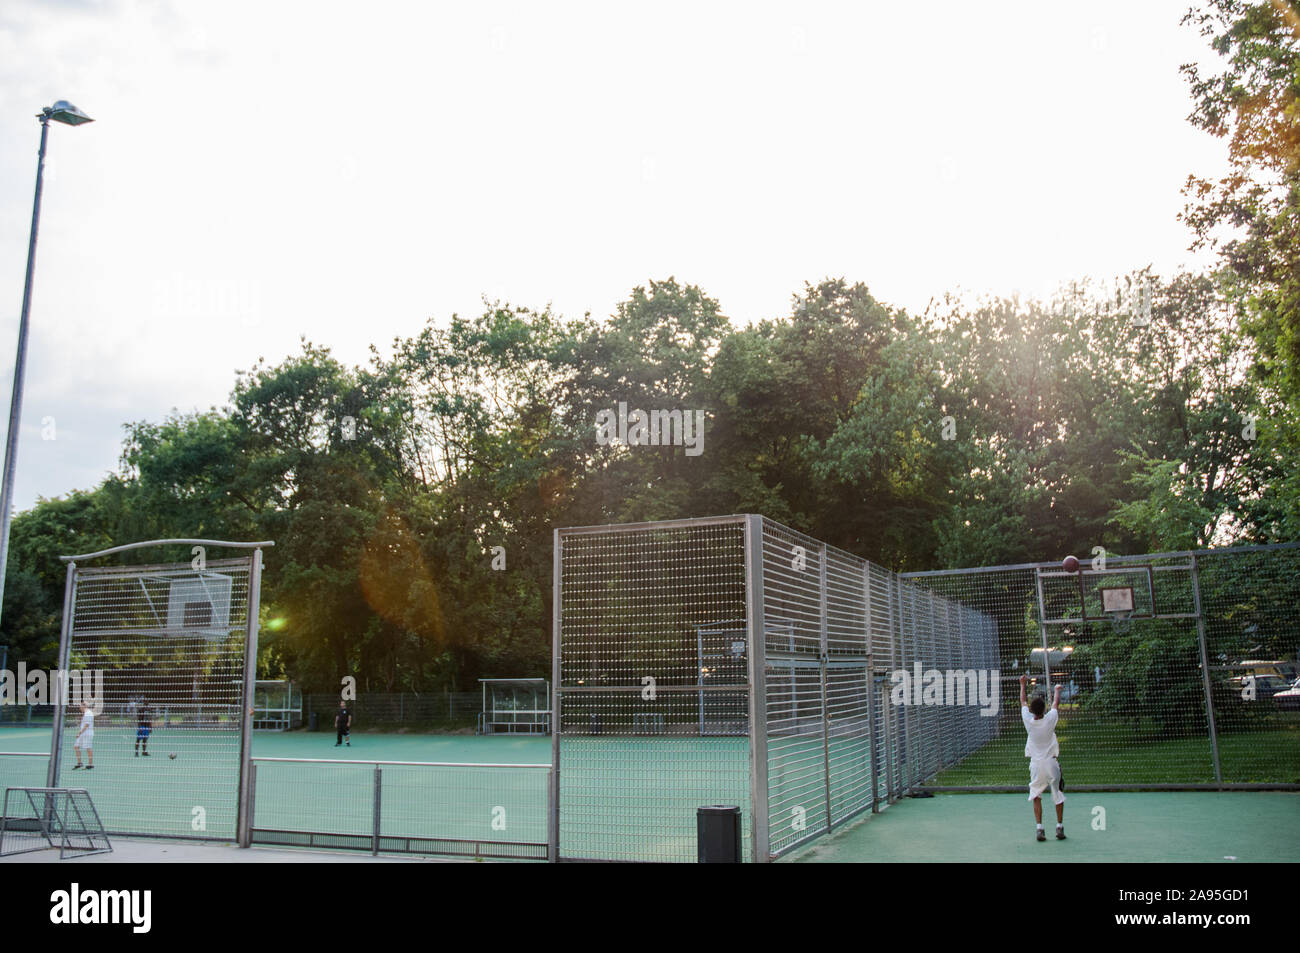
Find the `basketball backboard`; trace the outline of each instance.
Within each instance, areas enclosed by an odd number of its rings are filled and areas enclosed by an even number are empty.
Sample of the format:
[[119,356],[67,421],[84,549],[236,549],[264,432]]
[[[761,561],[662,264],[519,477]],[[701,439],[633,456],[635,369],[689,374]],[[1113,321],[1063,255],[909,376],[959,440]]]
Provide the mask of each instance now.
[[1195,601],[1192,594],[1191,565],[1186,563],[1163,565],[1125,563],[1115,559],[1105,569],[1086,565],[1075,573],[1056,568],[1038,568],[1037,575],[1042,621],[1047,624],[1087,623],[1113,620],[1118,616],[1134,619],[1172,619],[1196,617]]

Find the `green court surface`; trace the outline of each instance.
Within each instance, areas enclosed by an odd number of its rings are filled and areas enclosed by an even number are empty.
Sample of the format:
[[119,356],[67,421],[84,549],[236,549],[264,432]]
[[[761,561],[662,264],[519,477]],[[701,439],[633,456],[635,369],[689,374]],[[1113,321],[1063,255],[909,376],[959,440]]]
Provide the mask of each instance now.
[[[931,798],[906,798],[875,815],[865,814],[784,859],[800,862],[1290,862],[1300,857],[1300,794],[1272,792],[1071,793],[1067,788],[1066,842],[1051,839],[1052,807],[1044,805],[1050,840],[1035,842],[1031,808],[1023,794],[941,794]],[[548,737],[354,733],[352,747],[336,747],[333,733],[258,732],[252,744],[257,773],[255,828],[341,835],[364,847],[374,828],[375,767],[367,761],[441,762],[472,765],[466,768],[384,765],[381,769],[381,835],[538,844],[546,842],[547,770],[509,765],[549,765],[552,741]],[[573,787],[561,813],[561,842],[573,856],[692,860],[695,852],[695,805],[733,802],[749,813],[743,738],[686,744],[682,739],[592,739],[571,742],[564,776]],[[150,741],[151,759],[134,757],[134,731],[105,727],[95,733],[95,772],[73,771],[69,737],[60,783],[87,787],[110,828],[192,836],[194,807],[204,807],[207,837],[232,840],[237,781],[237,739],[232,732],[159,729]],[[43,786],[46,762],[40,757],[0,757],[0,786]],[[50,728],[0,727],[0,752],[48,752]],[[792,803],[803,775],[796,757],[785,778],[781,758],[772,761],[774,809]],[[324,765],[274,762],[272,758],[325,759]],[[640,829],[628,831],[630,815],[648,820]],[[325,839],[315,846],[348,846]]]
[[[353,733],[351,746],[335,747],[335,734],[323,732],[254,732],[253,757],[455,762],[550,763],[551,738],[542,736],[496,736],[415,734]],[[32,728],[0,726],[0,751],[49,752],[52,729],[46,725]],[[119,731],[102,727],[95,734],[96,759],[112,745],[123,746],[129,756],[135,729]],[[176,740],[177,746],[198,733],[191,731],[156,729],[149,745],[155,755],[168,750],[168,736]],[[70,747],[73,730],[65,738],[65,747]]]
[[[797,862],[968,862],[972,863],[1293,862],[1300,857],[1300,794],[1272,792],[1071,793],[1067,792],[1064,820],[1067,840],[1054,840],[1054,810],[1044,799],[1044,824],[1049,840],[1035,841],[1032,807],[1024,794],[956,794],[904,799],[879,814],[855,821],[791,856]],[[1104,810],[1105,829],[1093,829],[1094,818],[1102,819]]]
[[[399,761],[469,764],[456,768],[385,764],[381,768],[381,835],[481,841],[546,842],[547,769],[507,766],[550,763],[549,737],[485,737],[450,735],[354,734],[351,746],[336,747],[334,734],[260,732],[254,735],[253,752],[257,773],[254,827],[368,838],[374,832],[375,765],[338,762]],[[150,758],[135,756],[133,727],[97,729],[94,741],[95,771],[75,770],[70,734],[66,737],[60,783],[87,788],[108,830],[233,840],[238,782],[238,735],[232,731],[157,729],[149,741]],[[0,787],[45,785],[46,758],[0,756]],[[0,728],[0,752],[48,752],[50,728]],[[326,763],[288,763],[257,760],[266,758],[325,759]]]

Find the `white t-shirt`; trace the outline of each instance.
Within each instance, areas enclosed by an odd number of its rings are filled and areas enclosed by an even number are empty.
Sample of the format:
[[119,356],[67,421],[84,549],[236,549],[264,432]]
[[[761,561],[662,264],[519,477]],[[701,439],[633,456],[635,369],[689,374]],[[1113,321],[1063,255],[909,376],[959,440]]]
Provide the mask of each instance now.
[[87,710],[83,715],[81,722],[79,734],[83,732],[89,733],[93,732],[93,711]]
[[1022,719],[1028,734],[1024,755],[1032,760],[1047,757],[1058,757],[1059,747],[1054,730],[1060,716],[1056,709],[1049,709],[1040,720],[1035,718],[1028,706],[1022,706]]

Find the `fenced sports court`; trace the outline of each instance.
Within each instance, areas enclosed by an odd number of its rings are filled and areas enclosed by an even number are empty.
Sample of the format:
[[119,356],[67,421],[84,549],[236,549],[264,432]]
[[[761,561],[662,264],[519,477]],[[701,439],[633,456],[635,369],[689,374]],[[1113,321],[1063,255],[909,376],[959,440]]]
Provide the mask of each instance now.
[[[249,844],[444,857],[545,860],[547,852],[549,740],[544,737],[357,733],[350,748],[335,749],[333,731],[256,732],[251,760]],[[157,755],[147,760],[131,755],[134,728],[110,728],[95,735],[96,771],[70,775],[91,792],[101,817],[132,817],[142,796],[161,811],[190,811],[179,793],[194,789],[193,778],[178,787],[180,761]],[[0,729],[0,787],[44,785],[50,745],[50,729]],[[238,775],[227,766],[207,762],[205,787],[233,800]],[[185,739],[182,728],[158,729],[154,738],[160,752],[172,751]],[[206,840],[236,840],[209,836]],[[188,833],[166,836],[197,837]]]
[[[1293,682],[1300,639],[1300,548],[1294,544],[1090,560],[1068,573],[1058,563],[896,575],[763,518],[748,516],[562,530],[556,532],[554,673],[557,858],[691,860],[695,851],[694,807],[708,803],[739,804],[746,819],[745,859],[774,859],[912,790],[1025,791],[1024,732],[1019,715],[1019,674],[1031,677],[1030,693],[1064,688],[1061,760],[1068,790],[1223,789],[1300,789],[1300,720]],[[988,669],[999,674],[994,709],[951,694],[954,681]],[[1294,823],[1282,835],[1295,844]]]
[[[1239,853],[1283,860],[1297,845],[1293,794],[1135,794],[1153,789],[1294,791],[1300,787],[1300,714],[1282,686],[1295,674],[1300,547],[1290,545],[1086,560],[1075,573],[1055,563],[897,575],[759,516],[732,517],[556,530],[552,737],[360,736],[352,749],[333,749],[333,733],[268,732],[241,762],[243,696],[230,687],[233,650],[213,636],[188,639],[138,622],[142,611],[210,630],[225,597],[190,607],[188,566],[122,567],[85,577],[88,612],[64,614],[69,650],[104,667],[108,710],[96,725],[96,772],[76,772],[113,832],[235,840],[247,817],[247,843],[487,858],[694,861],[696,811],[703,804],[733,803],[743,811],[745,859],[977,859],[993,834],[1026,823],[1024,737],[1018,709],[1018,675],[1028,672],[1033,693],[1064,685],[1060,736],[1067,792],[1104,791],[1096,806],[1114,807],[1109,835],[1086,844],[1107,859],[1214,859]],[[10,726],[0,738],[0,784],[46,786],[49,749],[60,751],[65,786],[76,720],[69,714],[52,745],[40,727]],[[140,693],[155,711],[149,762],[134,753]],[[508,703],[536,722],[544,710],[533,696]],[[933,835],[951,854],[931,857],[916,845]],[[176,610],[160,584],[182,581]],[[884,818],[850,828],[849,821],[889,807]],[[257,604],[236,580],[231,603]],[[193,828],[195,807],[205,809],[207,831]],[[927,789],[941,792],[929,801],[900,800]],[[984,670],[1001,674],[997,684],[968,677]],[[1016,839],[999,859],[1022,860]]]

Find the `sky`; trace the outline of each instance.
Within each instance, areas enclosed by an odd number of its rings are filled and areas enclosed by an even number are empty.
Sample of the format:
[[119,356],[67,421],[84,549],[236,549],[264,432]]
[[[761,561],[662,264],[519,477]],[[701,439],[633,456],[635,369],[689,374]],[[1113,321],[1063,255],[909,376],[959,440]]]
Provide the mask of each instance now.
[[483,296],[569,315],[609,315],[634,287],[671,276],[701,286],[736,324],[789,314],[793,295],[827,276],[864,282],[879,300],[917,312],[943,293],[1045,295],[1069,280],[1110,278],[1150,265],[1161,275],[1206,264],[1187,250],[1191,234],[1177,219],[1186,176],[1221,171],[1226,147],[1186,122],[1192,104],[1178,65],[1213,58],[1193,28],[1179,25],[1189,0],[1096,0],[1090,4],[817,2],[479,3],[7,0],[0,6],[0,403],[7,407],[21,306],[42,106],[67,98],[97,121],[50,128],[15,494],[18,510],[74,489],[91,489],[118,466],[124,423],[225,405],[238,370],[288,357],[306,337],[352,365],[434,320],[483,311]]

